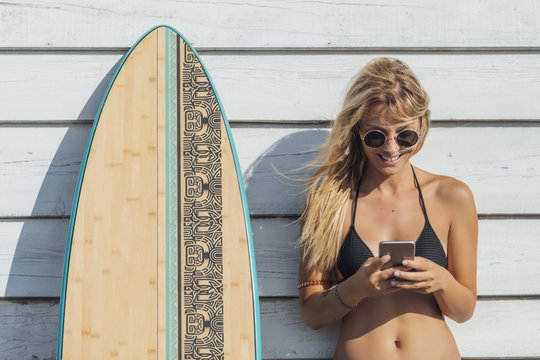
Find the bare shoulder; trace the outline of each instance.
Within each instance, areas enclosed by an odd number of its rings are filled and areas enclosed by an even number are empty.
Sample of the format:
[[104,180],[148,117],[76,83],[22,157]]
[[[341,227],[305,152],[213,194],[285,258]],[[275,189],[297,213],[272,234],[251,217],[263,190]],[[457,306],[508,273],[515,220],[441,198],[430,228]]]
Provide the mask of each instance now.
[[439,200],[445,204],[456,209],[470,208],[471,206],[474,210],[474,198],[471,190],[465,183],[452,177],[435,174],[416,168],[417,175],[423,189],[426,188]]

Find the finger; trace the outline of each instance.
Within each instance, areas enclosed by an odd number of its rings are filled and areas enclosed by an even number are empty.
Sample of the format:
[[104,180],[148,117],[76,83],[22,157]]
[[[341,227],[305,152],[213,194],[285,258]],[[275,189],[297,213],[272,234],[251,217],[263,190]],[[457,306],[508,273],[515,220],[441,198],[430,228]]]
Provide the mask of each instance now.
[[406,266],[398,265],[400,266],[396,266],[392,268],[395,272],[396,270],[399,271],[408,271],[411,269],[408,267],[404,267]]
[[382,279],[386,279],[394,276],[394,272],[399,271],[405,272],[409,270],[410,269],[403,266],[395,266],[397,267],[392,267],[385,269],[381,269],[380,271],[381,277]]
[[393,286],[392,283],[393,279],[389,279],[385,280],[379,281],[378,286],[379,290],[386,290],[392,288],[394,288],[394,284]]
[[402,265],[408,268],[423,271],[425,271],[431,268],[432,261],[431,263],[431,261],[421,257],[415,257],[415,259],[413,260],[404,260],[402,261]]
[[427,273],[423,271],[419,272],[415,272],[403,271],[395,270],[392,274],[395,278],[405,280],[418,282],[419,281],[425,281],[429,279],[429,277]]
[[380,279],[388,279],[393,277],[396,270],[395,268],[389,268],[387,269],[381,270],[379,275],[380,277]]
[[383,265],[390,260],[390,256],[389,255],[385,255],[382,257],[378,258],[374,258],[374,259],[367,267],[367,269],[369,273],[373,273],[381,268],[382,264]]
[[390,281],[392,286],[402,289],[415,290],[419,290],[426,289],[429,287],[429,283],[425,281],[421,281],[421,282],[402,280],[393,279]]
[[367,266],[371,265],[373,262],[379,259],[379,257],[370,257],[366,259],[364,263]]

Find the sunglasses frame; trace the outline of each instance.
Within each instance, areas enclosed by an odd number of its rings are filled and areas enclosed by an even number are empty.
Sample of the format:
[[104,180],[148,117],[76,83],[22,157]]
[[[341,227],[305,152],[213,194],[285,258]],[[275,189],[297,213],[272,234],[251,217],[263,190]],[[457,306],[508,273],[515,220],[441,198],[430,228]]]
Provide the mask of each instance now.
[[[405,129],[401,131],[397,134],[392,137],[387,136],[384,132],[380,130],[375,129],[369,131],[363,135],[359,134],[360,137],[363,143],[367,146],[374,149],[384,146],[389,139],[395,139],[398,145],[402,148],[409,148],[415,146],[421,138],[421,134],[418,134],[415,130],[409,129]],[[381,145],[377,146],[371,146],[364,141],[365,137],[369,134],[374,132],[382,134],[384,137],[384,141]],[[400,143],[398,137],[403,133],[408,131],[416,134],[417,138],[414,144],[405,146],[401,144]]]

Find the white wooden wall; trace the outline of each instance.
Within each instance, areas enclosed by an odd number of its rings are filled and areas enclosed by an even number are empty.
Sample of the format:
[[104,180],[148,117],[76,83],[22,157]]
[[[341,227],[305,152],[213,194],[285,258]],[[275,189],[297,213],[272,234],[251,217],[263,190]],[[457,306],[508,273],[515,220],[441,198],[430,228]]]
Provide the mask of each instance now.
[[480,217],[478,289],[479,298],[474,318],[460,325],[448,320],[465,359],[540,359],[540,270],[538,264],[540,235],[540,2],[533,0],[429,0],[349,2],[288,0],[198,1],[15,0],[0,3],[0,359],[51,359],[55,357],[61,275],[70,214],[75,185],[91,125],[104,92],[121,57],[136,39],[153,25],[168,24],[180,30],[199,51],[214,80],[232,126],[246,184],[254,234],[262,316],[263,357],[267,359],[330,359],[337,336],[337,325],[313,332],[301,322],[296,291],[298,254],[294,242],[299,227],[290,224],[299,213],[301,189],[276,174],[273,167],[288,173],[313,157],[326,135],[328,122],[335,117],[349,79],[372,57],[387,55],[404,59],[416,72],[432,97],[433,126],[423,150],[412,162],[429,171],[454,176],[466,182],[474,192]]

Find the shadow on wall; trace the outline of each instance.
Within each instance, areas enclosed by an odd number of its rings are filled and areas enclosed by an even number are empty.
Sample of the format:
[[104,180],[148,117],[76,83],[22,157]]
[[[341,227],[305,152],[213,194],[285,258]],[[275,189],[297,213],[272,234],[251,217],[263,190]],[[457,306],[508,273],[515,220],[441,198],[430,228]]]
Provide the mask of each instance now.
[[[58,327],[58,299],[61,294],[61,287],[65,256],[65,251],[69,229],[69,221],[80,168],[91,130],[91,123],[76,124],[19,125],[13,127],[25,128],[42,136],[52,136],[45,140],[35,139],[44,143],[54,143],[54,136],[62,138],[50,163],[43,159],[43,153],[34,154],[35,158],[27,159],[22,176],[30,179],[27,183],[32,184],[31,177],[43,178],[30,214],[30,218],[26,218],[27,211],[23,210],[23,219],[9,220],[7,226],[14,234],[18,233],[14,251],[5,289],[5,297],[14,298],[27,298],[22,300],[13,299],[13,326],[8,326],[8,334],[0,334],[2,359],[51,359],[56,357],[56,347]],[[95,116],[105,92],[121,61],[120,59],[108,72],[93,92],[78,116],[77,120],[83,120]],[[48,163],[44,178],[39,168],[41,163]],[[30,302],[31,298],[42,298],[34,303]],[[43,302],[43,298],[49,298],[48,302]]]
[[[255,253],[259,291],[259,296],[289,296],[296,291],[299,254],[296,247],[298,226],[293,224],[303,207],[305,183],[288,179],[305,179],[312,173],[313,169],[302,167],[314,160],[328,134],[328,130],[314,129],[305,131],[305,127],[279,125],[272,128],[279,131],[286,127],[292,132],[272,144],[249,166],[243,172],[248,204],[252,216],[251,220]],[[270,323],[263,323],[263,335],[267,328]],[[262,126],[252,125],[252,129]],[[245,148],[241,153],[246,156]],[[273,132],[270,127],[268,133]]]
[[248,204],[251,214],[255,216],[297,216],[302,210],[304,197],[305,183],[294,179],[306,179],[314,170],[304,166],[314,160],[328,134],[328,130],[306,130],[302,128],[286,125],[286,127],[299,130],[278,140],[265,151],[245,170],[243,175],[244,179]]

